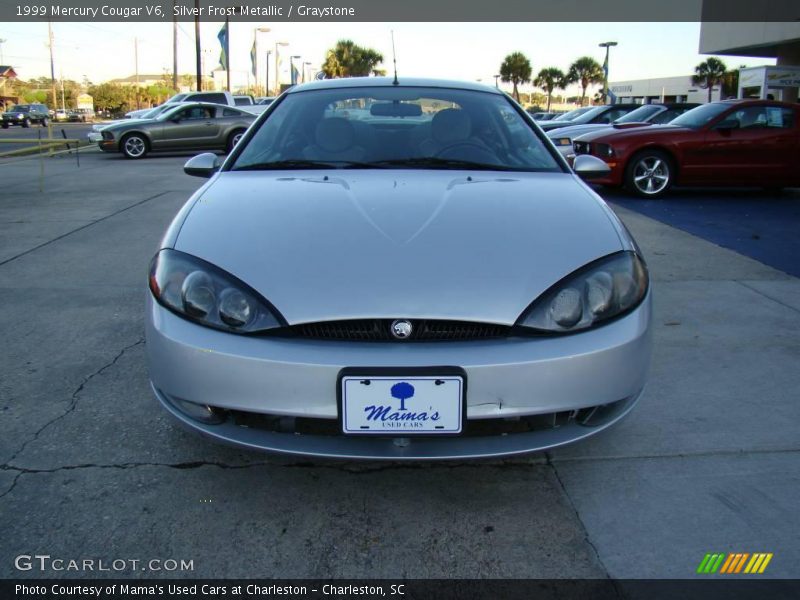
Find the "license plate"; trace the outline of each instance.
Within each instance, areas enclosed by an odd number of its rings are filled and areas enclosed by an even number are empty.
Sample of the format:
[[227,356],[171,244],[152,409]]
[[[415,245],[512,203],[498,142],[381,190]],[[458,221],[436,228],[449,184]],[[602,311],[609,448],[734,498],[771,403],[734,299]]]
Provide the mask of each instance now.
[[345,434],[411,435],[416,434],[461,434],[464,408],[464,377],[459,375],[440,375],[400,377],[396,376],[350,375],[341,377],[341,393],[342,427]]

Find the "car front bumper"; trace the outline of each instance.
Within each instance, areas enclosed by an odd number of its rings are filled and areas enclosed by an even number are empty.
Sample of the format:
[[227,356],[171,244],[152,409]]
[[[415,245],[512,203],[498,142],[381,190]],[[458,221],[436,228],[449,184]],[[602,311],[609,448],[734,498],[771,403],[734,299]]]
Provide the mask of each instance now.
[[[157,397],[170,414],[187,427],[216,440],[246,448],[292,454],[344,459],[457,459],[505,456],[543,450],[578,440],[602,430],[619,420],[633,407],[645,385],[651,350],[651,295],[632,313],[596,329],[572,335],[534,338],[522,337],[471,342],[390,343],[317,341],[309,339],[237,336],[196,325],[159,306],[148,292],[146,325],[147,351],[151,383]],[[342,368],[407,367],[411,370],[424,366],[460,367],[466,374],[466,424],[478,432],[458,436],[382,437],[345,436],[338,433],[337,380]],[[214,425],[197,421],[181,409],[181,400],[225,410],[225,421]],[[293,426],[296,419],[331,425],[323,434],[301,432]],[[265,416],[291,425],[284,427],[261,427],[252,423]]]

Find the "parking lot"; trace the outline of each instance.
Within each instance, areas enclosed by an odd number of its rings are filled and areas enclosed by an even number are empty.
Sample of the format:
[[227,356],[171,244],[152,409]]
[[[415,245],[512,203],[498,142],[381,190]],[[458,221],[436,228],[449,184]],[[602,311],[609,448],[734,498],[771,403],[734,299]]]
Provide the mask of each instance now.
[[[311,461],[240,452],[209,443],[174,427],[150,392],[144,360],[143,313],[148,263],[169,220],[202,181],[182,174],[186,155],[131,161],[92,150],[82,154],[79,168],[69,155],[46,160],[43,192],[39,192],[37,160],[0,163],[0,288],[3,343],[0,356],[0,577],[103,577],[110,573],[17,571],[13,561],[19,554],[46,554],[64,559],[193,560],[192,572],[123,571],[109,574],[124,577],[222,577],[691,578],[706,552],[774,552],[765,577],[797,579],[800,549],[797,499],[800,495],[800,368],[800,282],[797,278],[800,191],[769,199],[751,191],[682,191],[666,201],[636,201],[614,192],[608,199],[641,245],[651,271],[655,302],[653,374],[640,404],[620,425],[587,441],[547,453],[504,461],[402,465]],[[729,197],[736,207],[748,202],[746,212],[724,206]]]

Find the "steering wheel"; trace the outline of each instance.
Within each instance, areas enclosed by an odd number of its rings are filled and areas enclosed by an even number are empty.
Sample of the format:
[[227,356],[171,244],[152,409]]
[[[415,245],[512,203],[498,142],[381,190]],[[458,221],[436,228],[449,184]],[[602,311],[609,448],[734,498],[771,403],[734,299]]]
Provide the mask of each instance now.
[[[435,155],[436,158],[441,158],[460,159],[460,156],[454,156],[454,154],[461,154],[457,151],[461,149],[467,150],[467,154],[476,152],[481,156],[486,158],[480,158],[475,162],[485,162],[489,163],[498,161],[498,156],[485,146],[477,142],[471,141],[460,141],[446,146],[438,151]],[[473,159],[464,159],[467,160],[475,160]]]

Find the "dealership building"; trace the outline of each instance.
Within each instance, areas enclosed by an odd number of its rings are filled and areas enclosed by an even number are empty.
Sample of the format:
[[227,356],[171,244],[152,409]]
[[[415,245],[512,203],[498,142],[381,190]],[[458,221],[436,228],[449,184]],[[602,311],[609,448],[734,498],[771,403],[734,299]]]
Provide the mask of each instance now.
[[770,95],[776,99],[797,103],[800,84],[800,22],[790,22],[703,22],[701,28],[699,50],[702,54],[733,56],[761,57],[775,59],[777,65],[744,69],[740,69],[740,84],[739,97],[756,96],[765,98]]
[[[696,102],[700,103],[708,101],[708,89],[693,85],[691,75],[624,81],[609,82],[609,90],[616,98],[616,102],[634,102],[642,104],[672,102]],[[716,85],[712,91],[712,100],[720,100],[720,87]]]

